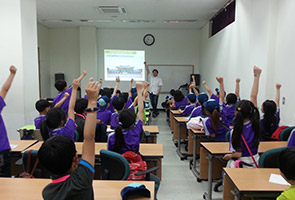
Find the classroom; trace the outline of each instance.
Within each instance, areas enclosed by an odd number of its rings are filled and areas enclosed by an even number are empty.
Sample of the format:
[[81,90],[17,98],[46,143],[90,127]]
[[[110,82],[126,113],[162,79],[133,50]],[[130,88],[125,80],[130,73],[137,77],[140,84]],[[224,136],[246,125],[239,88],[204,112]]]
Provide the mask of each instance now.
[[[145,60],[150,70],[158,69],[163,80],[163,85],[158,102],[159,116],[150,118],[150,126],[157,126],[159,130],[156,143],[163,145],[163,154],[160,159],[161,171],[161,183],[156,199],[212,199],[205,195],[217,181],[198,181],[191,168],[200,168],[202,158],[196,160],[196,166],[191,164],[194,160],[193,153],[183,158],[177,153],[188,150],[180,141],[184,139],[177,133],[182,131],[196,139],[199,134],[186,129],[185,123],[176,120],[177,114],[167,112],[171,116],[167,118],[161,103],[165,101],[171,89],[179,89],[173,86],[173,79],[177,80],[186,71],[178,70],[171,72],[172,77],[165,75],[165,67],[191,69],[192,71],[183,82],[190,84],[190,74],[200,74],[200,83],[196,85],[200,92],[207,92],[201,81],[205,81],[212,90],[220,87],[216,77],[222,76],[226,93],[235,92],[236,78],[240,78],[240,98],[250,100],[253,81],[253,67],[257,65],[262,71],[259,80],[259,86],[256,106],[260,109],[265,99],[276,100],[276,83],[280,83],[280,116],[279,126],[295,126],[295,104],[291,103],[295,96],[292,90],[293,68],[295,50],[294,45],[295,28],[293,24],[295,1],[291,0],[189,0],[180,1],[158,0],[138,1],[125,0],[121,1],[67,0],[5,0],[1,2],[0,16],[0,89],[9,75],[9,67],[13,64],[18,70],[5,100],[6,105],[1,113],[10,141],[19,141],[20,137],[17,129],[34,123],[34,120],[39,114],[35,108],[35,102],[41,98],[54,98],[58,93],[54,86],[57,72],[64,74],[64,80],[70,85],[85,70],[87,74],[80,84],[81,91],[79,95],[83,96],[90,77],[97,81],[102,77],[103,87],[115,88],[116,80],[105,80],[105,49],[128,50],[141,50],[145,52]],[[232,4],[235,4],[234,21],[211,37],[212,18]],[[116,6],[126,9],[127,13],[109,14],[97,10],[97,6]],[[200,152],[211,155],[213,164],[216,156],[206,144],[201,144]],[[123,93],[128,91],[130,81],[121,80],[119,88]],[[146,34],[151,34],[155,41],[150,46],[144,43]],[[224,192],[212,192],[213,199],[225,199]],[[223,171],[221,166],[219,180],[222,172],[230,176],[231,170]],[[277,190],[269,192],[279,194],[283,191],[279,185]],[[212,164],[210,159],[206,159],[206,169]],[[273,146],[258,151],[259,155],[273,147]],[[276,167],[271,173],[280,174]],[[213,166],[213,176],[217,173]],[[149,80],[145,73],[145,81]],[[170,127],[166,122],[170,120]],[[170,23],[164,21],[171,19]],[[95,22],[90,20],[102,20]],[[99,194],[95,190],[95,196]],[[190,137],[184,136],[186,140]],[[228,153],[226,148],[224,154]]]

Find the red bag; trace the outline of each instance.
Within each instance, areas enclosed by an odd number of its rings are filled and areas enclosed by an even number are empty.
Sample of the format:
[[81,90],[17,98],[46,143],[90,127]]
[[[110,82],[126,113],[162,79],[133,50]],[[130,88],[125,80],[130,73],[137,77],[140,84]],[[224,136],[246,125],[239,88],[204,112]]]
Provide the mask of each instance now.
[[280,133],[285,129],[289,127],[287,126],[282,126],[278,127],[276,131],[272,134],[271,138],[276,139],[278,141],[280,141]]
[[136,153],[132,151],[129,151],[122,154],[126,159],[128,162],[129,160],[130,173],[127,180],[132,180],[141,181],[145,180],[146,175],[143,175],[137,176],[134,174],[144,171],[148,170],[147,169],[147,165],[145,161],[143,161],[141,155]]

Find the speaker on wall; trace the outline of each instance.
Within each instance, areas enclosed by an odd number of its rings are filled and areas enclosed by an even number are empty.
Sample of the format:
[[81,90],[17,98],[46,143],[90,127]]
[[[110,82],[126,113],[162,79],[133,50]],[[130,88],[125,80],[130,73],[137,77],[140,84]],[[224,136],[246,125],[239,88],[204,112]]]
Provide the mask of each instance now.
[[55,73],[55,81],[60,80],[65,80],[64,75],[64,73]]
[[190,80],[192,83],[192,76],[196,77],[195,78],[196,86],[199,86],[200,84],[200,74],[191,74],[190,76]]

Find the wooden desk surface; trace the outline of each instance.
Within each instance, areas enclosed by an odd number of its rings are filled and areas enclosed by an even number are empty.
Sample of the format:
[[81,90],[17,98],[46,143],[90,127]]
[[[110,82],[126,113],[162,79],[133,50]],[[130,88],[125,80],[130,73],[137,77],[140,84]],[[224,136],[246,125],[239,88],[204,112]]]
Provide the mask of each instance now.
[[[38,142],[38,140],[10,140],[9,142],[12,147],[11,152],[16,153],[21,152],[25,150],[34,144]],[[13,147],[14,145],[18,145],[14,147]]]
[[[164,156],[163,148],[163,144],[149,144],[151,143],[146,144],[142,143],[141,145],[140,143],[140,149],[139,151],[143,156],[148,157],[152,157],[163,158]],[[107,149],[107,143],[95,143],[95,151],[97,152],[96,155],[99,155],[101,149]],[[78,154],[82,154],[82,142],[75,142],[76,148]],[[41,146],[43,142],[38,142],[38,143],[29,148],[28,150],[32,149],[33,150],[38,150]]]
[[197,134],[203,134],[206,132],[204,130],[196,129],[188,129],[192,131],[192,133]]
[[[50,179],[35,179],[13,178],[0,178],[0,185],[1,185],[0,189],[1,199],[16,199],[29,200],[42,199],[42,191],[45,186],[50,183]],[[121,190],[126,186],[132,182],[130,181],[115,181],[93,180],[94,200],[103,200],[107,199],[112,200],[121,200],[122,198],[120,194]],[[151,198],[135,198],[138,199],[154,199],[154,182],[147,181],[139,182],[145,185],[151,192]]]
[[170,108],[170,112],[174,115],[178,115],[183,113],[179,110],[171,110]]
[[174,117],[175,120],[179,123],[183,123],[187,122],[189,117],[185,117],[181,116],[182,117]]
[[255,192],[272,191],[283,191],[288,188],[291,186],[282,185],[269,182],[269,178],[271,173],[278,174],[280,174],[279,169],[271,168],[273,169],[267,168],[224,168],[225,173],[226,173],[231,180],[232,182],[237,188],[240,192],[247,191]]
[[[215,154],[222,154],[231,153],[231,151],[229,149],[229,142],[201,142],[201,146],[202,146],[209,152],[214,155]],[[287,143],[286,141],[268,142],[260,142],[259,148],[257,152],[262,153],[268,150],[276,148],[286,147]]]

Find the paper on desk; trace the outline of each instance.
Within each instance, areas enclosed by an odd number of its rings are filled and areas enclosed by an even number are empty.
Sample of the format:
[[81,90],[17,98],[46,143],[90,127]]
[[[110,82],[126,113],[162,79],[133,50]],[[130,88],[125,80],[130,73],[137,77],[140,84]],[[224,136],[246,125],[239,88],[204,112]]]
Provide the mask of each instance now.
[[271,174],[269,180],[269,182],[277,184],[286,185],[290,186],[290,185],[281,175],[275,174]]
[[18,146],[17,144],[10,144],[10,148],[12,149]]

